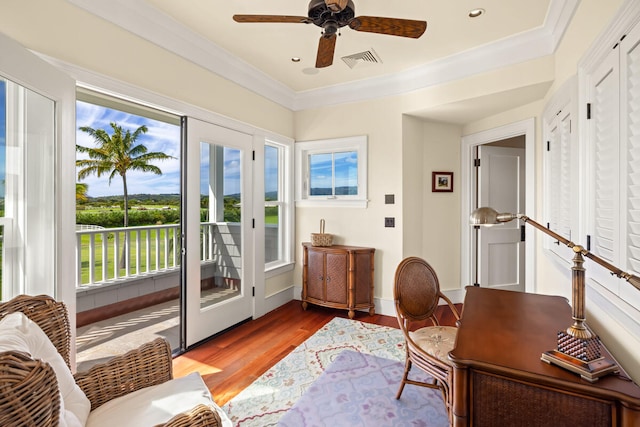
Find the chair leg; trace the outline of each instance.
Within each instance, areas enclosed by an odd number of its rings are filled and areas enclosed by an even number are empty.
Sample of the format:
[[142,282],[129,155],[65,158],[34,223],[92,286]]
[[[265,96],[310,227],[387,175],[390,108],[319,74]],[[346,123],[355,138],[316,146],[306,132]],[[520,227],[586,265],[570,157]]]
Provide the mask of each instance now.
[[408,374],[411,368],[412,363],[410,359],[407,354],[405,365],[405,368],[402,380],[398,391],[396,397],[397,400],[400,399],[402,393],[408,377]]

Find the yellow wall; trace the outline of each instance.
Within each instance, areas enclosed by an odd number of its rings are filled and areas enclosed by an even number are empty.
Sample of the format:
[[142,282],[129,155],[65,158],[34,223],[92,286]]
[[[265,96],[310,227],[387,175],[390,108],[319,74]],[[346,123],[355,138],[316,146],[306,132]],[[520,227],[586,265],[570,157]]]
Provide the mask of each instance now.
[[[423,226],[422,235],[416,234],[422,241],[422,254],[417,254],[427,260],[437,272],[441,288],[444,290],[460,288],[461,283],[460,270],[460,247],[461,235],[459,214],[451,214],[460,212],[460,146],[461,130],[460,126],[429,122],[425,122],[423,128],[423,141],[424,145],[422,154],[423,172],[422,182],[423,216]],[[447,193],[432,192],[432,171],[449,171],[454,173],[453,187],[454,193]],[[406,253],[402,256],[412,255]]]
[[[304,141],[356,135],[368,135],[368,193],[369,203],[367,208],[296,208],[296,257],[298,262],[294,276],[297,285],[301,285],[301,242],[309,240],[310,233],[318,231],[320,218],[326,219],[326,232],[335,234],[334,243],[376,248],[375,259],[375,297],[392,299],[391,286],[395,265],[399,262],[402,249],[402,207],[398,199],[394,205],[384,205],[384,194],[394,194],[400,199],[402,187],[402,117],[399,99],[393,98],[305,111],[295,113],[295,141]],[[384,217],[396,217],[396,228],[384,228]]]

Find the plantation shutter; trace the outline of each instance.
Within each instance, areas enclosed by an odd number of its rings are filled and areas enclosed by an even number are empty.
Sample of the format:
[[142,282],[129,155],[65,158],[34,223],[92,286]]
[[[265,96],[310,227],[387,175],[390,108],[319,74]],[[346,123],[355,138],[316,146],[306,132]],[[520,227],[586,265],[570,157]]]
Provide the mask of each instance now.
[[[621,47],[621,103],[623,110],[621,117],[621,141],[625,155],[621,167],[621,174],[623,175],[622,190],[625,197],[622,203],[623,209],[622,228],[620,236],[626,252],[623,268],[640,276],[640,45],[640,26],[636,26],[634,30],[630,32]],[[620,297],[638,307],[640,303],[640,295],[629,286],[621,285]]]
[[[595,73],[591,108],[592,152],[593,165],[592,172],[592,201],[593,235],[591,241],[591,251],[597,255],[613,264],[617,264],[616,247],[619,243],[618,234],[619,203],[617,179],[618,171],[619,147],[619,88],[618,51],[613,51]],[[591,276],[605,286],[616,286],[601,269],[595,268],[591,270]]]
[[[619,163],[619,78],[618,49],[610,54],[593,75],[590,128],[592,140],[591,148],[592,152],[592,193],[591,213],[593,220],[591,246],[591,251],[614,265],[618,265],[617,246],[619,242],[619,195],[618,191]],[[605,286],[614,284],[600,268],[595,268],[591,270],[591,275]]]
[[[568,239],[572,239],[571,216],[571,180],[572,176],[571,155],[571,116],[569,108],[565,108],[557,115],[551,125],[547,150],[547,172],[546,183],[548,210],[549,228]],[[558,244],[551,244],[547,247],[553,252],[561,255]],[[552,238],[550,242],[555,242]]]

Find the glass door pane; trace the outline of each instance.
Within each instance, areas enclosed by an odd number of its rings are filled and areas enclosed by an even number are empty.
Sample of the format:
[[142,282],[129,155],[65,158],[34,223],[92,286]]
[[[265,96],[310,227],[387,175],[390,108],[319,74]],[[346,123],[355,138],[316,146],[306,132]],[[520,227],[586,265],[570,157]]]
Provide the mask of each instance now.
[[242,227],[241,150],[203,142],[201,146],[201,227],[202,242],[201,255],[201,264],[200,307],[204,308],[242,294]]
[[0,122],[0,224],[2,228],[2,299],[6,300],[20,293],[55,295],[55,195],[54,191],[55,163],[55,102],[35,92],[9,80],[0,78],[0,103],[2,107]]

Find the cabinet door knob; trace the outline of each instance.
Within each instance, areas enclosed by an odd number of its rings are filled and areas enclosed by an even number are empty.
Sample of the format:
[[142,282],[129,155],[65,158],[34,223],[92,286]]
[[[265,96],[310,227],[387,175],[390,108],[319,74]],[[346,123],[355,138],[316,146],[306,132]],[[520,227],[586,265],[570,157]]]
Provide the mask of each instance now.
[[329,282],[331,281],[329,280],[331,280],[329,276],[327,276],[326,281]]
[[325,280],[324,279],[322,275],[320,276],[319,277],[320,282],[321,281]]

